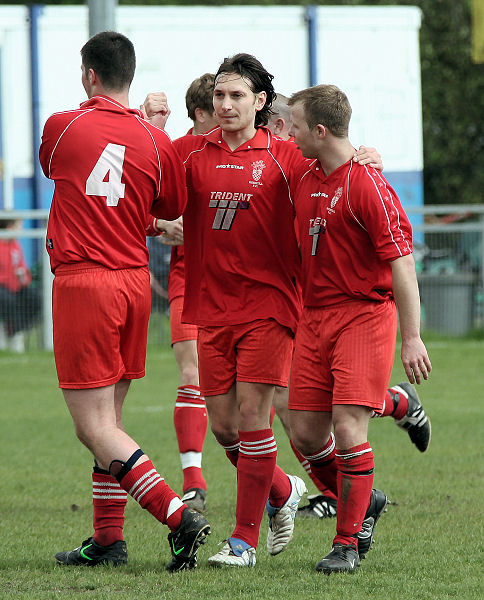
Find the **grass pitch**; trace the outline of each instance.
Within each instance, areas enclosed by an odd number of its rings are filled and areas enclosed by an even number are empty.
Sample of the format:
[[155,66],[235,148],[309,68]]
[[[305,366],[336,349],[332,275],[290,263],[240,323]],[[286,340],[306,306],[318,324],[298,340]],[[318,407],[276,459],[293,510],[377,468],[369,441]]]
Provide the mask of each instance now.
[[[218,550],[218,543],[230,534],[234,524],[235,471],[208,431],[204,454],[204,468],[209,488],[207,516],[214,532],[199,552],[199,570],[171,575],[163,570],[170,554],[166,538],[168,531],[130,499],[127,506],[125,532],[129,554],[129,565],[121,568],[64,568],[55,565],[54,552],[73,548],[91,534],[91,457],[75,438],[72,423],[56,381],[52,353],[32,352],[19,356],[0,352],[0,426],[2,454],[0,469],[0,597],[22,599],[191,599],[238,598],[242,600],[319,599],[338,600],[447,599],[480,600],[484,596],[483,507],[483,438],[484,340],[438,340],[427,343],[434,369],[430,380],[419,388],[422,401],[432,420],[433,434],[429,451],[421,455],[389,418],[371,421],[370,440],[376,456],[375,485],[385,491],[392,503],[377,526],[375,546],[355,574],[327,576],[314,572],[315,563],[329,551],[336,521],[297,519],[294,539],[284,553],[272,558],[265,550],[266,521],[262,526],[256,566],[253,570],[219,570],[208,567],[205,559]],[[125,427],[152,459],[170,485],[180,493],[182,480],[172,418],[178,376],[170,348],[149,347],[146,378],[133,384],[125,405]],[[274,423],[279,450],[278,462],[286,471],[304,476],[311,494],[316,492],[294,457],[279,422]],[[392,383],[404,380],[398,356]]]

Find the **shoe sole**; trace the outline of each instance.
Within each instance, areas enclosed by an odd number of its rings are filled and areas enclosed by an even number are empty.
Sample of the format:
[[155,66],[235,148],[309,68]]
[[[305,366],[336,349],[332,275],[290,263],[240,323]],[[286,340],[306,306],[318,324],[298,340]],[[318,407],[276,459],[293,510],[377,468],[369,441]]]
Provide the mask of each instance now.
[[[307,488],[303,480],[296,476],[288,476],[291,482],[291,495],[292,495],[293,486],[299,496],[299,500],[297,502],[297,506],[305,493],[307,493]],[[286,550],[287,546],[293,538],[294,527],[294,523],[297,512],[297,507],[294,514],[294,516],[292,519],[292,531],[289,538],[281,548],[274,552],[273,543],[272,543],[270,548],[268,541],[266,545],[268,551],[271,556],[275,556]]]
[[188,556],[184,556],[185,562],[189,562],[200,545],[205,544],[207,536],[211,534],[211,528],[209,524],[207,524],[198,532],[193,542]]
[[[118,566],[126,565],[128,560],[127,550],[125,542],[117,542],[113,545],[124,547],[124,551],[118,550],[119,554],[115,555],[112,548],[105,553],[105,556],[97,557],[92,557],[91,560],[77,560],[81,552],[78,552],[79,548],[71,551],[58,552],[55,555],[56,564],[68,567],[80,567],[111,566],[117,567]],[[71,556],[74,556],[71,562]]]
[[374,534],[376,527],[377,523],[379,519],[385,511],[388,504],[388,497],[382,492],[385,499],[383,505],[379,510],[375,517],[374,516],[374,521],[373,528],[368,549],[362,553],[358,552],[360,560],[366,559],[366,554],[370,551],[373,545],[374,541]]
[[[304,518],[317,518],[321,519],[326,518],[333,518],[337,516],[337,507],[330,504],[325,500],[323,500],[298,508],[297,517]],[[330,509],[334,510],[333,514]]]
[[206,504],[196,500],[191,501],[189,500],[185,500],[184,502],[188,508],[190,508],[202,514],[206,511]]
[[403,389],[408,395],[414,397],[422,408],[426,416],[429,429],[428,431],[429,433],[427,442],[425,446],[420,447],[410,434],[410,431],[415,428],[417,432],[424,426],[412,425],[408,428],[400,426],[403,429],[407,431],[412,442],[422,454],[426,451],[430,445],[432,428],[431,427],[431,422],[428,415],[423,407],[417,392],[411,384],[407,382],[403,382],[394,387]]
[[341,573],[348,574],[350,575],[355,573],[356,571],[360,566],[359,564],[352,568],[353,569],[337,568],[328,568],[316,569],[317,571],[329,576],[330,575],[334,573]]
[[190,565],[199,547],[205,543],[207,537],[211,532],[211,526],[208,524],[201,528],[194,539],[189,551],[189,555],[173,557],[166,567],[167,571],[172,573],[187,570],[193,569],[197,566]]
[[255,563],[251,564],[231,563],[222,562],[216,561],[211,561],[209,558],[208,563],[209,567],[220,568],[233,568],[231,567],[240,568],[251,568],[255,566]]

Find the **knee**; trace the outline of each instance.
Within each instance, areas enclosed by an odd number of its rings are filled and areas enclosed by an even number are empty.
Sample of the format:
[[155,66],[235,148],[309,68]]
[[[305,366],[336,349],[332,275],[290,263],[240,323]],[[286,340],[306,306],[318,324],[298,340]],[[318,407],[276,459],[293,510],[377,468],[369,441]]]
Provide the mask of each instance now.
[[325,439],[325,433],[318,430],[312,429],[305,424],[298,423],[297,419],[295,419],[291,413],[290,425],[291,423],[291,440],[293,444],[303,455],[308,456],[316,453],[320,450],[327,440]]
[[82,422],[83,423],[75,423],[75,429],[76,435],[80,442],[95,455],[99,447],[106,439],[111,434],[105,428],[97,427],[94,424]]
[[311,438],[308,437],[307,432],[305,433],[291,428],[291,440],[293,444],[301,454],[306,455],[310,455],[318,451],[317,443],[316,446]]
[[90,450],[92,451],[95,444],[93,433],[89,427],[86,427],[82,424],[75,423],[75,429],[76,435],[79,441]]
[[190,364],[185,366],[181,368],[180,373],[180,381],[181,385],[192,385],[199,386],[199,377],[198,366]]
[[229,423],[220,423],[211,421],[211,430],[218,443],[223,446],[226,446],[234,443],[234,441],[238,439],[238,429],[234,427]]
[[333,424],[336,446],[341,449],[346,449],[367,441],[369,416],[371,411],[365,407],[356,407],[356,409],[342,410],[333,412]]

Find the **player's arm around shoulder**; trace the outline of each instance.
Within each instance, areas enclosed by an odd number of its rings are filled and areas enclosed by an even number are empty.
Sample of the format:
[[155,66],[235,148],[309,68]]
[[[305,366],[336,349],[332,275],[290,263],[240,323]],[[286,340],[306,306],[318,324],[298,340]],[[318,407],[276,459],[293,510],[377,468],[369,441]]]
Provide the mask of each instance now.
[[432,367],[426,348],[420,336],[420,303],[417,279],[413,254],[407,254],[396,259],[391,262],[394,296],[398,311],[402,342],[401,351],[401,359],[409,382],[420,384],[422,379],[427,380]]

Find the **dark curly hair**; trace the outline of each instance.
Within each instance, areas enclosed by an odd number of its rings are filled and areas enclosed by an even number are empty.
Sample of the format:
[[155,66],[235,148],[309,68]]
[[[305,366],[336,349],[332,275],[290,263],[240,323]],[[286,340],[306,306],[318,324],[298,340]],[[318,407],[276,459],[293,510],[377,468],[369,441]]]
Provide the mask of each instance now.
[[245,53],[239,53],[231,57],[225,58],[223,62],[220,66],[215,76],[215,81],[222,73],[236,73],[251,82],[251,89],[255,93],[265,92],[267,97],[264,107],[256,113],[255,124],[256,127],[267,124],[270,116],[272,112],[271,108],[276,96],[272,82],[274,76],[268,72],[258,60],[252,55]]

